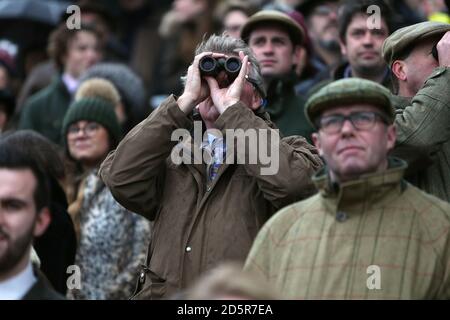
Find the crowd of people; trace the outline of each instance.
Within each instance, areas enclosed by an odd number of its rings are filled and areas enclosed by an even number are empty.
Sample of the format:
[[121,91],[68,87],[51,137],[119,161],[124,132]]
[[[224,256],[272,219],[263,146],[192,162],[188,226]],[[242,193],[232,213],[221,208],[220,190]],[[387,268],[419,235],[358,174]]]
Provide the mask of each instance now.
[[130,299],[450,299],[450,2],[441,0],[248,0],[101,1],[78,0],[82,20],[79,28],[69,28],[65,11],[41,48],[13,50],[13,39],[0,39],[0,299],[83,299],[94,300]]

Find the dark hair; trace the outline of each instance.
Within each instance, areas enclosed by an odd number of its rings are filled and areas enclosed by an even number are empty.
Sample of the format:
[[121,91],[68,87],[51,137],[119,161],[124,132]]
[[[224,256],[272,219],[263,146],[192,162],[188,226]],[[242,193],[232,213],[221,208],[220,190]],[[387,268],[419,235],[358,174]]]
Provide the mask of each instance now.
[[338,22],[339,36],[342,42],[345,43],[345,38],[346,32],[354,16],[358,14],[364,14],[368,16],[371,14],[367,10],[370,6],[374,5],[380,8],[381,17],[385,22],[388,28],[388,32],[392,34],[393,28],[392,11],[388,3],[383,0],[344,0],[341,5],[339,9],[338,16]]
[[32,171],[37,183],[34,192],[34,200],[37,213],[39,212],[44,208],[49,206],[50,202],[50,190],[48,178],[42,169],[35,160],[20,149],[20,148],[9,143],[5,143],[0,139],[0,169],[19,170],[24,170],[28,169]]
[[20,149],[26,156],[34,159],[47,175],[58,180],[65,179],[65,170],[61,150],[58,149],[58,146],[44,136],[32,130],[21,130],[9,133],[9,131],[3,135],[1,141],[4,144],[8,144],[13,145]]
[[66,24],[62,24],[50,34],[47,49],[49,55],[55,63],[59,71],[62,72],[64,68],[63,58],[67,53],[69,42],[72,41],[78,32],[92,32],[99,40],[99,34],[93,26],[85,24],[82,24],[80,29],[71,29],[67,28]]
[[12,116],[14,112],[15,106],[14,96],[7,90],[1,89],[0,90],[0,110],[4,110],[8,118]]

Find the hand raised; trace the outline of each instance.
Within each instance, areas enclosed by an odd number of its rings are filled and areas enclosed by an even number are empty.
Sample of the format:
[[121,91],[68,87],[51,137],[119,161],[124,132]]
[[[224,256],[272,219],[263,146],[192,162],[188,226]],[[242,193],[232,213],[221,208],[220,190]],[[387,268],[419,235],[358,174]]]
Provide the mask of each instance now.
[[240,51],[239,55],[242,61],[242,66],[239,74],[231,85],[225,88],[220,88],[216,79],[212,77],[204,77],[208,84],[211,98],[215,106],[221,114],[227,109],[227,108],[236,103],[240,101],[244,86],[246,81],[245,78],[247,74],[248,66],[248,56],[246,56]]
[[450,31],[447,31],[441,39],[437,44],[437,47],[439,59],[439,65],[442,66],[446,67],[450,67]]

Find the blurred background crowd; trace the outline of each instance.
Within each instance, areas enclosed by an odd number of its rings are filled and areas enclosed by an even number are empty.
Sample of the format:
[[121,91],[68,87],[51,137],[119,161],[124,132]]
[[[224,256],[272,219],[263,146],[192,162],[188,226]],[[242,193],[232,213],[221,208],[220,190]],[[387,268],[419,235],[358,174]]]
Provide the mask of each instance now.
[[[309,139],[310,129],[291,126],[295,116],[289,115],[282,119],[280,110],[292,102],[295,106],[302,105],[310,94],[330,81],[352,76],[366,78],[381,83],[395,93],[396,89],[387,65],[381,57],[381,44],[390,34],[399,28],[425,21],[450,22],[448,0],[374,0],[374,4],[382,4],[382,26],[373,43],[366,44],[371,65],[365,65],[347,40],[346,33],[353,13],[340,12],[343,4],[351,1],[315,0],[84,0],[75,1],[40,0],[0,0],[0,132],[3,142],[21,146],[45,168],[52,179],[52,227],[34,246],[41,261],[41,269],[61,294],[66,294],[66,266],[74,264],[84,266],[87,288],[68,292],[66,296],[76,299],[120,299],[129,297],[132,293],[136,269],[145,258],[151,224],[120,206],[97,175],[99,166],[124,135],[145,118],[170,94],[181,95],[183,88],[181,80],[194,58],[196,46],[208,35],[226,33],[238,39],[248,18],[261,10],[276,10],[286,13],[299,24],[305,33],[296,62],[289,65],[288,81],[268,81],[265,85],[270,116],[285,135],[300,134]],[[74,13],[65,10],[75,3],[81,10],[81,28],[69,29],[67,23]],[[93,150],[79,136],[80,132],[97,139]],[[303,117],[303,109],[294,111]]]
[[[180,94],[182,87],[179,79],[193,59],[195,47],[205,35],[227,31],[231,36],[239,37],[240,29],[251,14],[263,9],[274,9],[290,13],[307,30],[308,36],[303,46],[305,51],[296,67],[299,94],[306,94],[312,83],[331,77],[330,73],[344,58],[339,47],[339,36],[337,16],[338,1],[266,0],[110,0],[83,0],[70,2],[54,0],[0,0],[0,115],[0,131],[19,125],[21,112],[34,94],[50,85],[55,76],[65,74],[72,86],[64,101],[68,104],[77,85],[83,79],[99,75],[107,76],[118,88],[122,98],[123,108],[122,122],[125,132],[141,120],[169,94]],[[444,0],[399,0],[390,2],[392,13],[392,30],[426,20],[449,21],[448,8]],[[76,36],[78,32],[65,30],[67,18],[72,14],[65,11],[72,4],[77,4],[81,10],[81,21],[83,32]],[[60,144],[59,137],[49,133],[48,137]]]

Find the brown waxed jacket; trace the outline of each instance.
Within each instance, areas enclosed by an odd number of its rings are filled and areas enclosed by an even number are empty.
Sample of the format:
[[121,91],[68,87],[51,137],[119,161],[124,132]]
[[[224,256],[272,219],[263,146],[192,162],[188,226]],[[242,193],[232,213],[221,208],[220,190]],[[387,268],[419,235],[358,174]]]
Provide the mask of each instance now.
[[[227,163],[220,166],[217,177],[211,182],[207,182],[205,164],[174,164],[170,155],[177,142],[170,139],[173,131],[180,128],[192,129],[193,121],[180,110],[174,96],[170,96],[157,110],[132,130],[102,164],[100,175],[118,202],[128,209],[154,221],[152,238],[146,265],[142,270],[138,283],[136,299],[151,299],[166,298],[191,284],[193,280],[205,271],[226,260],[244,261],[259,229],[275,211],[293,202],[311,195],[315,190],[310,178],[315,171],[323,165],[315,148],[307,143],[303,137],[295,136],[281,139],[279,145],[279,171],[273,175],[261,175],[262,164],[228,164],[228,152]],[[226,129],[269,129],[268,123],[240,102],[226,110],[216,121],[215,126],[224,133]],[[194,144],[181,143],[185,146],[196,147],[194,136]]]

